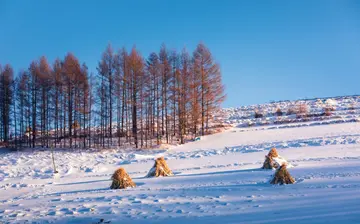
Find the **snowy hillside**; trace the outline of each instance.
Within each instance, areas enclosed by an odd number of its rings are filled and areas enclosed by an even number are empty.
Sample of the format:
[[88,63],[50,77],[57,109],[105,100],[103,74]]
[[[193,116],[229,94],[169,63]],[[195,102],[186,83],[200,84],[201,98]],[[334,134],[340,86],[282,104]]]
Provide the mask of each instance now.
[[[320,121],[296,122],[290,124],[244,127],[239,114],[253,111],[244,107],[240,109],[228,109],[230,115],[228,119],[235,127],[222,133],[206,136],[199,141],[189,143],[166,150],[107,150],[103,151],[87,150],[58,150],[54,152],[56,165],[60,175],[54,178],[50,151],[36,151],[0,152],[0,223],[167,223],[312,223],[360,223],[360,124],[357,120],[357,112],[343,116],[354,116],[352,122],[334,122],[338,118],[332,117],[326,125],[318,125]],[[289,171],[296,181],[293,185],[273,185],[269,183],[275,171],[260,169],[267,153],[273,147],[277,148],[280,155],[293,165]],[[124,167],[138,187],[124,190],[110,190],[111,174],[119,167]],[[154,163],[154,159],[163,155],[175,175],[170,177],[152,178],[144,178]],[[341,100],[332,116],[340,116],[346,103]],[[261,105],[269,111],[273,107]]]
[[226,123],[235,124],[242,127],[255,126],[284,124],[313,121],[319,124],[340,123],[352,122],[357,121],[360,115],[360,96],[342,96],[344,97],[324,98],[303,100],[291,101],[282,101],[265,104],[245,106],[234,108],[226,108],[221,111],[221,115]]

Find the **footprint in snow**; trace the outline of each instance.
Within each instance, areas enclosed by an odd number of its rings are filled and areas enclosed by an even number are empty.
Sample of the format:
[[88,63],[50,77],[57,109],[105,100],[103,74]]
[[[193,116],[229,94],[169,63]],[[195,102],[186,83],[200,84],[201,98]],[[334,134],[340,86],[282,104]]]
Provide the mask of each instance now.
[[106,211],[101,214],[104,214],[108,215],[112,214],[116,214],[115,210],[111,208]]
[[147,199],[148,197],[149,196],[145,194],[141,194],[140,197],[140,199]]
[[105,221],[105,219],[101,219],[97,222],[96,222],[92,224],[104,224],[111,223],[111,221]]
[[296,183],[300,183],[304,181],[306,179],[302,178],[297,179],[296,180],[295,179]]
[[56,211],[50,211],[46,214],[49,216],[55,216],[57,214]]
[[89,208],[83,207],[79,209],[78,208],[77,212],[82,213],[86,213],[95,211],[95,209],[93,208]]
[[59,210],[64,213],[66,215],[72,215],[75,213],[73,211],[68,208],[63,208]]
[[145,185],[145,183],[143,182],[135,182],[135,183],[137,187]]

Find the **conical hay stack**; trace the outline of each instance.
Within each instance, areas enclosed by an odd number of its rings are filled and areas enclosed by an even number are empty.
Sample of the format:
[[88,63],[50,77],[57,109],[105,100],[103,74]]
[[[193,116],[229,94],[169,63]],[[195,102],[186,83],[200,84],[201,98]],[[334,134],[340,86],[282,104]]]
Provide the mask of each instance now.
[[268,155],[270,157],[278,157],[279,156],[277,152],[276,148],[272,148],[269,152]]
[[168,166],[164,158],[165,157],[160,157],[155,160],[155,164],[154,165],[151,169],[147,175],[147,177],[151,177],[168,176],[172,176],[173,174],[169,167]]
[[270,169],[274,168],[275,165],[276,167],[276,163],[274,163],[273,159],[267,155],[265,156],[265,160],[263,164],[262,169]]
[[124,168],[120,168],[116,170],[112,176],[112,183],[110,187],[112,189],[124,189],[130,187],[135,187],[136,185],[132,180],[130,176],[127,173]]
[[279,156],[277,152],[276,148],[272,148],[269,152],[268,155],[264,156],[266,157],[262,167],[262,169],[267,169],[278,168],[278,166],[276,162],[274,161],[273,160],[274,157],[278,157]]
[[270,183],[273,184],[281,184],[279,185],[286,184],[291,184],[295,183],[295,179],[292,177],[291,176],[286,167],[286,165],[282,165],[279,169],[276,170],[274,177]]

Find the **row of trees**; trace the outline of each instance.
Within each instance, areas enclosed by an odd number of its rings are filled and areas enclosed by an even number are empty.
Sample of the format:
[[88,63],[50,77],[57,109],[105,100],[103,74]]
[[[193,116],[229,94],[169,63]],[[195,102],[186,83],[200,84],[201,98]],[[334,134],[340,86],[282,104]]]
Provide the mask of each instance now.
[[183,143],[190,138],[208,133],[213,114],[220,106],[225,97],[219,66],[214,60],[208,48],[203,44],[199,44],[191,56],[185,49],[180,52],[170,51],[163,45],[158,53],[151,53],[145,60],[135,47],[128,53],[125,48],[115,51],[110,44],[104,52],[98,64],[96,74],[89,73],[86,65],[81,63],[72,53],[67,54],[63,60],[58,59],[50,65],[45,56],[31,63],[28,70],[21,71],[15,79],[11,65],[0,66],[0,110],[1,120],[0,141],[6,144],[11,143],[18,147],[34,147],[38,146],[47,147],[109,147],[116,146],[146,147],[163,142],[169,143],[176,141]]

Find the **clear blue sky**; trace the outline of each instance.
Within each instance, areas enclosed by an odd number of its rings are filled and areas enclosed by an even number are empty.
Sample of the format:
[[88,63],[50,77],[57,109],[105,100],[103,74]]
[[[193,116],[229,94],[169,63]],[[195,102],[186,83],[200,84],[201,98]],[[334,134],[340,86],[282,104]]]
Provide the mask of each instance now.
[[360,94],[360,1],[337,0],[289,1],[193,0],[95,1],[76,0],[59,1],[37,0],[0,0],[0,64],[11,63],[17,72],[22,68],[27,69],[31,61],[45,54],[51,62],[57,57],[62,57],[68,52],[73,52],[81,61],[87,63],[91,71],[96,72],[96,64],[109,41],[115,48],[124,46],[130,48],[135,44],[146,58],[151,51],[158,52],[161,44],[165,42],[168,48],[181,50],[185,45],[190,52],[201,40],[209,47],[217,61],[220,63],[227,95],[227,99],[223,107],[262,103],[275,100],[355,94]]

